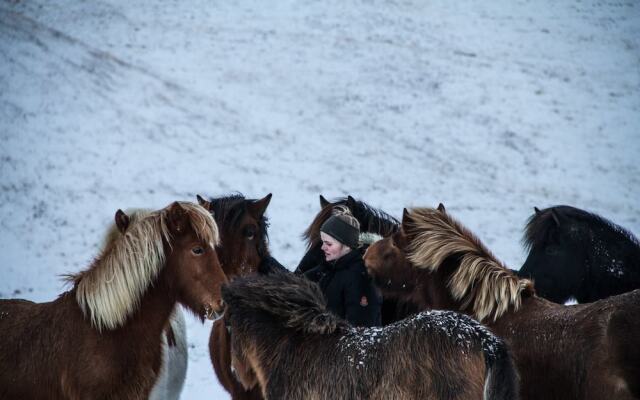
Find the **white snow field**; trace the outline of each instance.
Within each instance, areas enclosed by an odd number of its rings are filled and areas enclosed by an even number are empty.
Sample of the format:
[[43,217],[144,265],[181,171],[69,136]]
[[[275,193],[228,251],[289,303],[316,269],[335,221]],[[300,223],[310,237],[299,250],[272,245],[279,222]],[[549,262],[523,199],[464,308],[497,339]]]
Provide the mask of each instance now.
[[[511,267],[518,269],[526,256],[520,241],[524,225],[534,207],[568,204],[595,212],[639,234],[640,228],[640,7],[639,1],[471,0],[215,1],[0,1],[0,296],[50,301],[67,288],[58,275],[84,269],[96,254],[103,232],[118,208],[161,208],[176,200],[195,200],[195,194],[214,196],[239,191],[252,198],[274,193],[269,207],[271,251],[282,263],[293,269],[305,251],[300,236],[319,208],[318,194],[331,198],[349,194],[400,217],[403,206],[436,206],[440,201]],[[188,315],[189,369],[182,399],[224,399],[228,396],[214,377],[207,346],[210,325]]]

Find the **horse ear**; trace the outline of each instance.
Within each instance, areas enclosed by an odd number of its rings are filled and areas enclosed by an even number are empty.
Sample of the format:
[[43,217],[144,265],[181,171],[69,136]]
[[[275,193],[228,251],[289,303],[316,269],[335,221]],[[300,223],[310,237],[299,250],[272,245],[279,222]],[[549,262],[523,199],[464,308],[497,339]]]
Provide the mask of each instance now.
[[438,211],[442,213],[446,213],[446,210],[444,205],[442,204],[444,203],[439,203],[438,207],[437,208]]
[[122,234],[124,234],[130,223],[130,217],[120,209],[119,208],[116,212],[115,217],[115,222],[118,229]]
[[213,207],[211,202],[206,200],[202,197],[200,195],[196,195],[197,199],[199,205],[211,212]]
[[558,227],[561,225],[559,217],[557,213],[553,208],[551,211],[551,214],[554,220]]
[[407,226],[410,220],[409,212],[408,212],[407,208],[403,208],[402,223],[403,230],[406,226]]
[[540,209],[535,206],[534,207],[534,211],[536,215],[539,215],[541,213]]
[[258,219],[262,218],[270,202],[272,195],[270,192],[268,195],[261,199],[252,202],[247,205],[247,209],[251,215]]
[[326,207],[331,204],[328,200],[321,195],[319,196],[321,208],[322,209]]
[[347,205],[350,210],[352,210],[354,209],[356,204],[356,200],[350,195],[348,195],[347,200]]
[[187,211],[177,202],[172,203],[167,212],[167,223],[170,230],[174,232],[181,233],[186,229],[189,223],[187,216]]

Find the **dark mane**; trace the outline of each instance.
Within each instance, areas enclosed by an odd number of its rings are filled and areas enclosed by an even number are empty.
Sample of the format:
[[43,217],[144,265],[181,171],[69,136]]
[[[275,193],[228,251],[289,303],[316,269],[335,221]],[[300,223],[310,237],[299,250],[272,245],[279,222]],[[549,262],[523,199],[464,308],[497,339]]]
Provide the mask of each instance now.
[[331,214],[333,207],[340,205],[347,206],[353,215],[360,223],[360,231],[364,233],[374,233],[386,237],[395,232],[399,229],[400,223],[396,218],[385,212],[375,208],[362,201],[356,200],[350,196],[331,200],[331,206],[326,206],[319,212],[310,225],[303,234],[303,238],[307,243],[307,249],[310,249],[315,244],[319,242],[319,234],[321,225],[328,219]]
[[284,326],[305,333],[318,333],[327,334],[335,332],[338,327],[348,327],[347,323],[336,316],[326,309],[324,297],[318,285],[304,278],[287,273],[276,272],[266,275],[254,275],[235,279],[223,289],[223,298],[232,309],[242,313],[248,313],[272,319],[280,320]]
[[547,208],[533,214],[527,221],[523,238],[523,244],[528,252],[534,247],[544,245],[547,240],[552,233],[557,230],[558,226],[555,217],[559,218],[560,221],[565,220],[583,221],[596,229],[601,229],[613,235],[615,239],[630,242],[640,247],[640,241],[631,232],[620,226],[598,215],[573,207],[565,205],[560,205]]
[[[212,209],[216,221],[220,229],[224,231],[231,232],[235,231],[236,227],[241,223],[243,217],[247,211],[246,204],[257,200],[255,199],[247,199],[242,193],[235,193],[211,199]],[[258,248],[259,255],[263,257],[268,255],[268,230],[269,224],[268,219],[264,214],[258,222],[260,241]]]

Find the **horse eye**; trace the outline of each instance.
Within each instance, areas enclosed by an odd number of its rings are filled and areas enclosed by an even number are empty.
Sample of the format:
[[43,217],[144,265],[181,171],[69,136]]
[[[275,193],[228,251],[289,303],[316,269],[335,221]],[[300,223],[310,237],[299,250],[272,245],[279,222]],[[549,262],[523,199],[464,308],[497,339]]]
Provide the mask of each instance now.
[[193,248],[192,249],[192,253],[196,255],[201,255],[205,252],[203,247],[198,246]]
[[245,236],[248,240],[252,240],[255,236],[255,228],[251,227],[247,227],[245,230],[244,234]]
[[557,255],[559,252],[559,250],[557,246],[547,246],[545,249],[545,253],[548,255],[553,256]]

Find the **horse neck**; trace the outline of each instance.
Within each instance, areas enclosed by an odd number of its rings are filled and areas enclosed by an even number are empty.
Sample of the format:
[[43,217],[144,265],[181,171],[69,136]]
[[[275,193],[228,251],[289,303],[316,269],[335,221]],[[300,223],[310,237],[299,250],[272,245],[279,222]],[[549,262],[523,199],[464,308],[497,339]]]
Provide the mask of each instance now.
[[171,293],[165,279],[165,272],[163,271],[158,277],[156,282],[148,288],[142,298],[138,309],[121,329],[128,331],[135,336],[139,335],[153,337],[156,332],[158,338],[165,327],[176,304],[176,298]]
[[552,302],[541,297],[534,295],[522,299],[521,307],[516,311],[510,308],[500,317],[495,320],[489,317],[481,322],[489,327],[498,335],[513,340],[513,337],[522,337],[526,338],[526,332],[529,326],[538,330],[540,324],[541,318],[549,316],[554,310],[563,310],[566,306]]
[[414,292],[415,296],[411,301],[430,309],[442,309],[458,311],[462,312],[460,304],[452,298],[447,286],[448,276],[441,270],[431,272],[423,269],[419,274],[419,284]]

